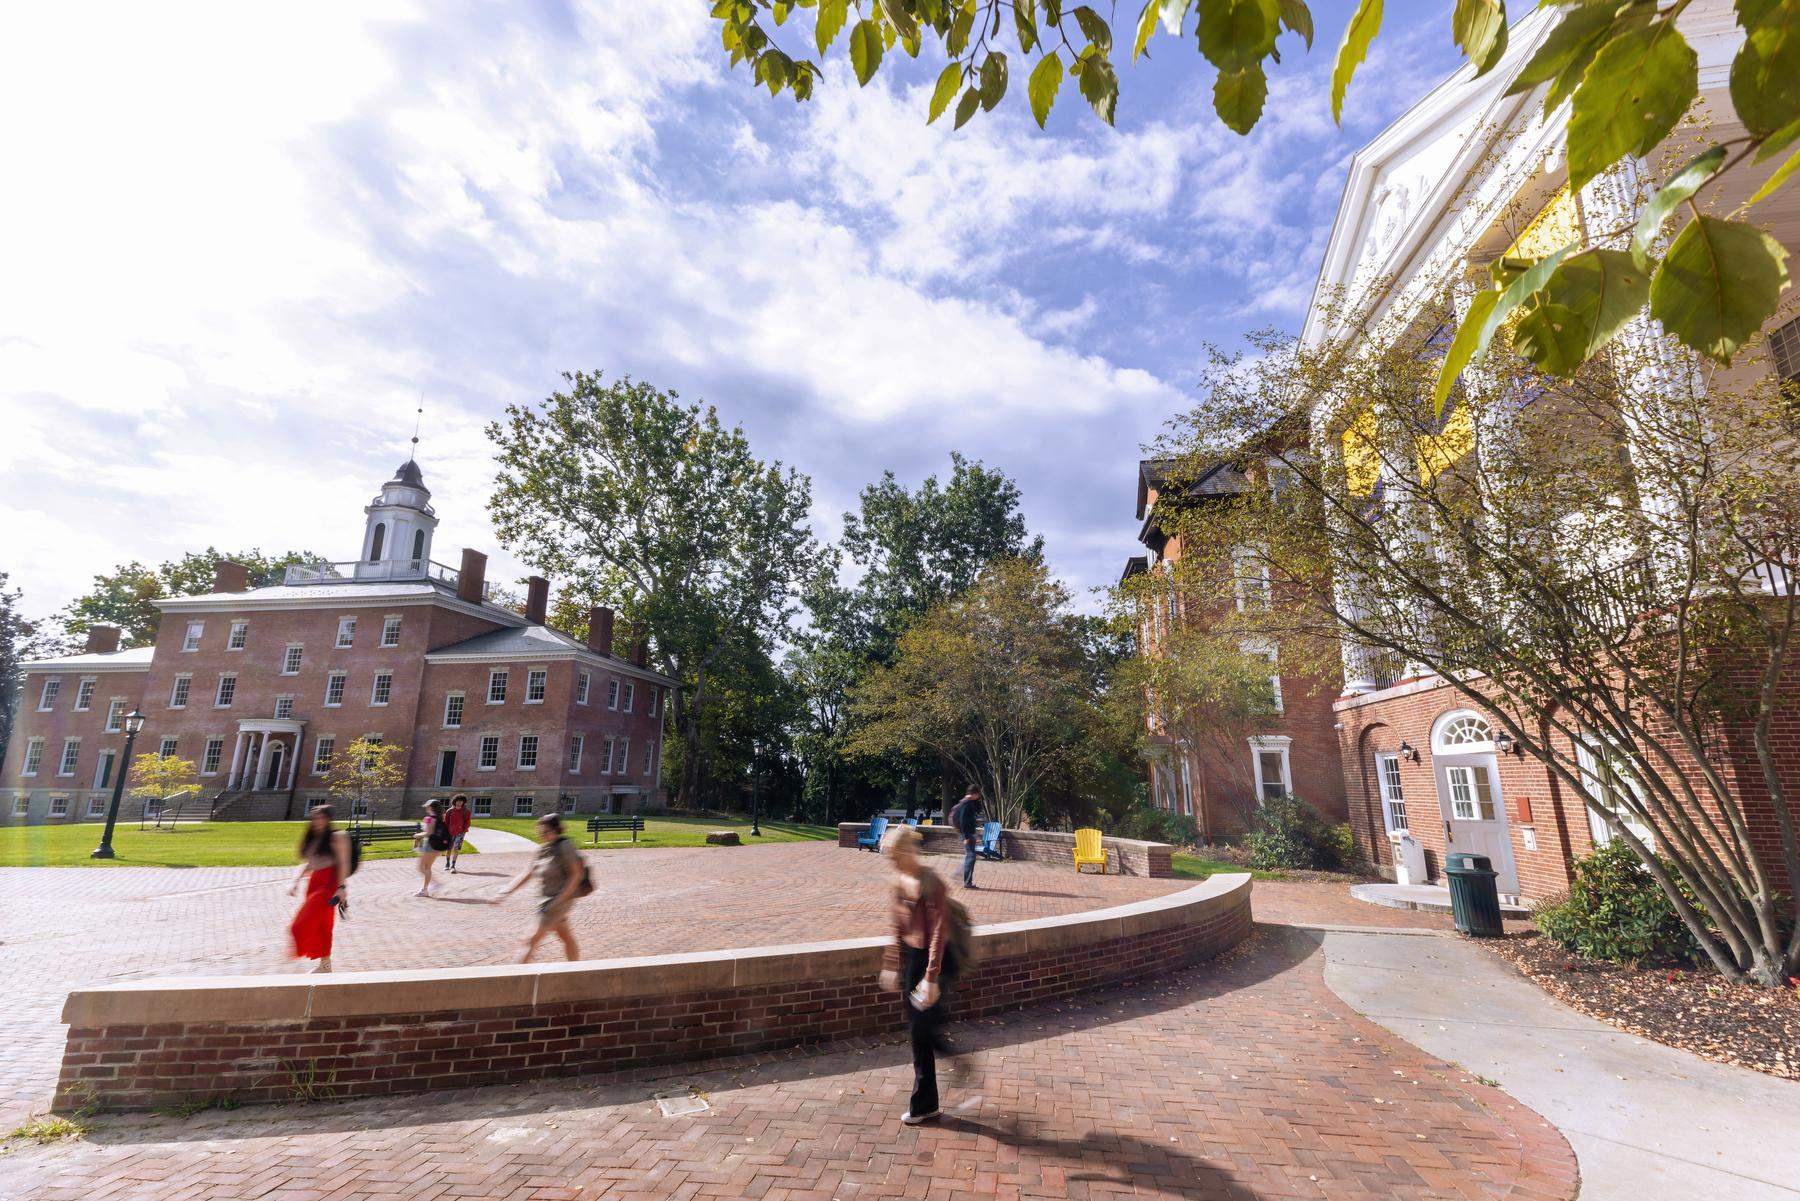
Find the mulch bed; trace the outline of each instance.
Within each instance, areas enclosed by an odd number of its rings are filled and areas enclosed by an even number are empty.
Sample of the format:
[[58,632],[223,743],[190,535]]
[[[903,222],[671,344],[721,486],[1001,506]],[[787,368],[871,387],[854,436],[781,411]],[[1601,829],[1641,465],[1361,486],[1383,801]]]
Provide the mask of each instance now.
[[1730,985],[1709,969],[1636,968],[1581,959],[1538,934],[1478,940],[1502,956],[1555,998],[1587,1014],[1633,1033],[1710,1059],[1800,1081],[1800,989]]

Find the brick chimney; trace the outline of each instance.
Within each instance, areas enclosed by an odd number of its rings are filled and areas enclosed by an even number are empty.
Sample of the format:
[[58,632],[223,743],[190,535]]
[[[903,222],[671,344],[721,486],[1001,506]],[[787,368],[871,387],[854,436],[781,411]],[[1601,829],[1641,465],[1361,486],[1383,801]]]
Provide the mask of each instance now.
[[233,561],[222,560],[216,565],[213,591],[221,593],[240,593],[248,590],[249,578],[247,566]]
[[94,654],[110,654],[118,651],[121,635],[120,627],[114,625],[96,624],[89,628],[86,639],[85,653]]
[[462,550],[457,590],[458,598],[477,605],[482,602],[484,594],[486,555],[469,547]]
[[611,656],[614,630],[614,612],[610,607],[595,606],[590,609],[589,616],[587,646],[602,656]]
[[549,591],[549,582],[544,577],[533,575],[527,579],[527,594],[525,616],[528,622],[535,625],[542,625],[546,623]]
[[632,645],[631,660],[633,664],[641,668],[647,666],[647,643],[640,641]]

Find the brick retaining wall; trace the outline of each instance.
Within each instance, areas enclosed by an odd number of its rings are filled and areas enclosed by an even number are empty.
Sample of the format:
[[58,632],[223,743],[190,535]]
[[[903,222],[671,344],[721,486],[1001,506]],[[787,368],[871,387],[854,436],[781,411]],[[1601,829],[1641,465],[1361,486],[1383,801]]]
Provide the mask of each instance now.
[[[62,1015],[69,1026],[56,1105],[140,1108],[224,1097],[244,1102],[289,1100],[306,1081],[331,1098],[402,1093],[666,1064],[895,1031],[901,1024],[899,1002],[876,985],[884,939],[860,940],[518,967],[355,973],[326,976],[141,980],[71,993]],[[1182,892],[1105,910],[977,928],[981,964],[952,998],[959,1015],[978,1016],[1146,976],[1212,957],[1248,936],[1251,922],[1249,876],[1218,876]]]
[[[1172,878],[1172,845],[1107,836],[1102,843],[1109,853],[1108,871],[1116,874],[1155,878]],[[1074,835],[1066,832],[1010,829],[1002,832],[1002,846],[1007,858],[1072,866]],[[921,825],[918,829],[924,840],[923,849],[926,854],[962,855],[963,843],[959,833],[949,825]],[[870,823],[840,823],[838,827],[839,847],[855,848],[859,837],[867,833]]]

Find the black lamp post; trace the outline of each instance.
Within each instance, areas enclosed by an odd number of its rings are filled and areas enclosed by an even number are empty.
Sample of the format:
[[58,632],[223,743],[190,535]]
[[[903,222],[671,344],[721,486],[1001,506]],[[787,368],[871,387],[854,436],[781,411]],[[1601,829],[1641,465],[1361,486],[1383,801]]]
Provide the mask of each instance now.
[[758,745],[753,740],[751,768],[752,772],[752,828],[750,832],[752,837],[760,837],[759,812],[760,774],[758,764]]
[[100,844],[90,857],[96,859],[111,859],[115,857],[112,845],[112,838],[121,802],[123,789],[129,769],[135,738],[144,725],[145,716],[135,708],[122,718],[126,736],[121,762],[115,779],[106,822]]

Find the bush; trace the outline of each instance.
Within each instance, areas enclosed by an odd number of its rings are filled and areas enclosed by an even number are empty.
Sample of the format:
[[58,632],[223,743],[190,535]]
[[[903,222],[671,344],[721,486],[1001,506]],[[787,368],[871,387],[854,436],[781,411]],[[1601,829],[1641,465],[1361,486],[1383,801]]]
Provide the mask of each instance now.
[[1656,965],[1688,965],[1697,961],[1701,950],[1646,867],[1622,840],[1614,840],[1574,863],[1572,888],[1565,898],[1539,906],[1533,914],[1541,931],[1560,946],[1590,960]]
[[1253,818],[1251,831],[1246,839],[1251,867],[1261,870],[1313,870],[1340,871],[1354,868],[1358,858],[1348,826],[1330,824],[1319,811],[1301,799],[1289,795],[1264,801]]
[[1116,824],[1111,832],[1118,837],[1168,843],[1178,847],[1188,846],[1198,841],[1199,832],[1194,818],[1144,802],[1134,804]]

